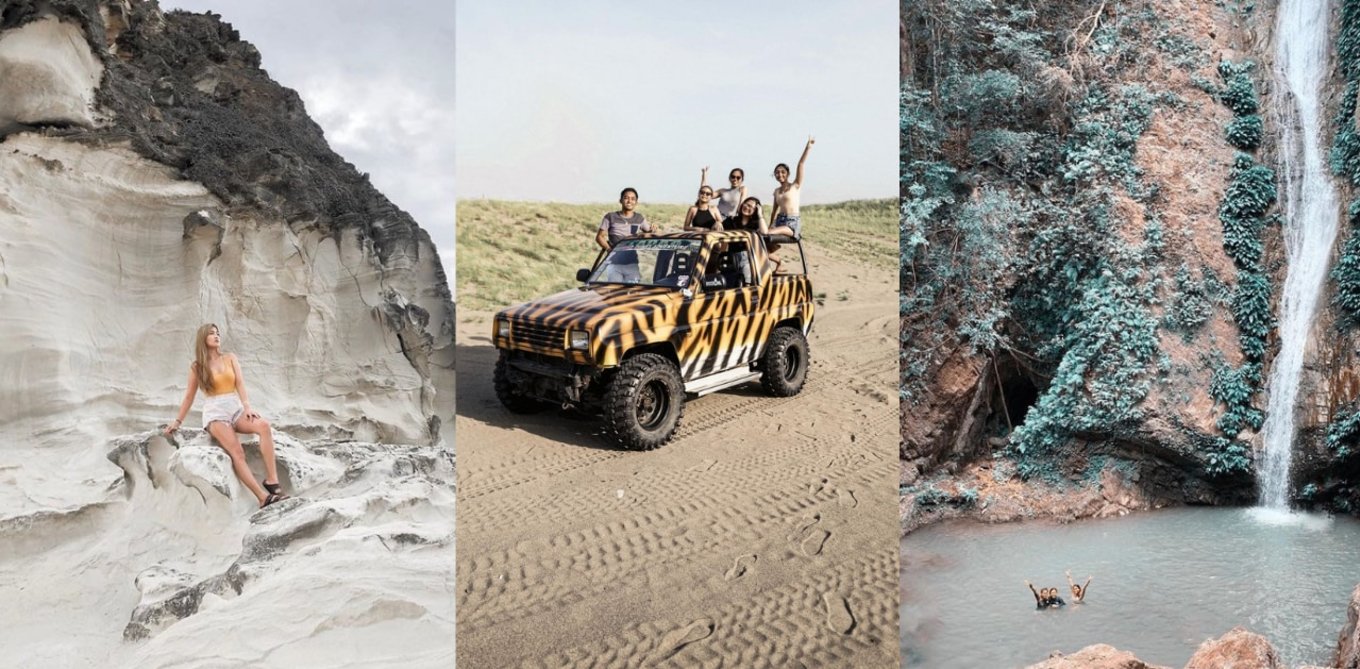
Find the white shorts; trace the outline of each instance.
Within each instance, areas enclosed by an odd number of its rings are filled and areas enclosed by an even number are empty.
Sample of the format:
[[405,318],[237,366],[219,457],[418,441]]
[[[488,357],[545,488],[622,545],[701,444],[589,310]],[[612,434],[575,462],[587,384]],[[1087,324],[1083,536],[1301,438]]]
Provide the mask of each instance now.
[[203,427],[206,431],[211,423],[217,421],[226,422],[229,427],[234,427],[235,422],[244,414],[244,407],[235,391],[207,397],[202,411],[203,419]]

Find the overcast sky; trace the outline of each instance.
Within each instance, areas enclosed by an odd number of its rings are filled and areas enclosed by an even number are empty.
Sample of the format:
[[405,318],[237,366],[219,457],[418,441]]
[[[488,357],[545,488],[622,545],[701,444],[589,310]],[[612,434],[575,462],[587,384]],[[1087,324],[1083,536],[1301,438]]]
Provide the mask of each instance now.
[[623,186],[636,186],[643,201],[693,202],[702,166],[712,165],[710,184],[726,185],[726,173],[735,166],[745,168],[748,188],[767,201],[776,184],[770,174],[776,162],[795,164],[810,132],[818,139],[807,162],[804,203],[896,197],[898,190],[898,4],[895,0],[793,1],[637,3],[620,0],[458,2],[457,5],[458,197],[612,203]]
[[371,177],[373,184],[431,235],[445,261],[446,271],[453,272],[454,232],[454,12],[452,2],[374,2],[353,0],[160,0],[161,8],[218,13],[261,52],[263,66],[274,80],[300,93],[310,117],[321,126],[332,149]]

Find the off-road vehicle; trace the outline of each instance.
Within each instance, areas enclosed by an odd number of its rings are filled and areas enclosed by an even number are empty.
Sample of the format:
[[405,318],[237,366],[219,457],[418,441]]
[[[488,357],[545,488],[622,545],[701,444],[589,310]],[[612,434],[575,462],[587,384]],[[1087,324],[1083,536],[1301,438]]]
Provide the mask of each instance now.
[[675,233],[627,238],[597,257],[594,267],[577,271],[580,287],[502,310],[493,321],[493,340],[500,353],[493,376],[496,396],[511,412],[526,413],[552,406],[574,406],[601,414],[607,432],[619,445],[645,451],[666,444],[678,429],[686,396],[695,397],[758,379],[770,395],[793,396],[803,388],[809,365],[808,333],[814,316],[813,294],[800,241],[780,236],[769,241],[783,245],[781,265],[770,257],[764,237],[749,231]]

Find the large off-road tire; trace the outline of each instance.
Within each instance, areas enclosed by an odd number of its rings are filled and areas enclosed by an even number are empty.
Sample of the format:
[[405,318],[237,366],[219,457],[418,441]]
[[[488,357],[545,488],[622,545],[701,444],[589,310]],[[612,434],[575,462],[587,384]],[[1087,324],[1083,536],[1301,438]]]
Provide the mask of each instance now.
[[652,450],[670,441],[676,431],[683,412],[684,400],[683,381],[676,366],[662,355],[642,353],[625,360],[609,383],[604,397],[603,418],[607,433],[623,447],[635,450]]
[[518,414],[528,414],[540,411],[548,407],[548,403],[534,398],[522,395],[510,379],[508,371],[509,363],[505,353],[501,352],[493,372],[493,388],[498,399],[510,412]]
[[771,335],[761,360],[761,384],[769,394],[781,397],[793,396],[800,392],[805,382],[810,360],[808,343],[802,332],[797,328],[790,326],[782,326],[775,329]]

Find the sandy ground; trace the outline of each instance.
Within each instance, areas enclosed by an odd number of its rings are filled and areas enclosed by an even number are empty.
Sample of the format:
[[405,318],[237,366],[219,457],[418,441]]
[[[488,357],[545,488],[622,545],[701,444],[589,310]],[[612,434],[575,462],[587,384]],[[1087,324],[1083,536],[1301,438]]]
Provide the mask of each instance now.
[[490,384],[496,353],[488,338],[490,313],[460,313],[457,358],[458,494],[457,608],[458,666],[652,666],[897,667],[897,575],[897,280],[891,271],[875,270],[810,250],[815,292],[828,296],[817,312],[810,340],[813,362],[806,388],[793,398],[770,398],[754,383],[689,402],[676,440],[654,452],[618,451],[600,435],[597,421],[568,412],[552,411],[515,417],[498,404]]

